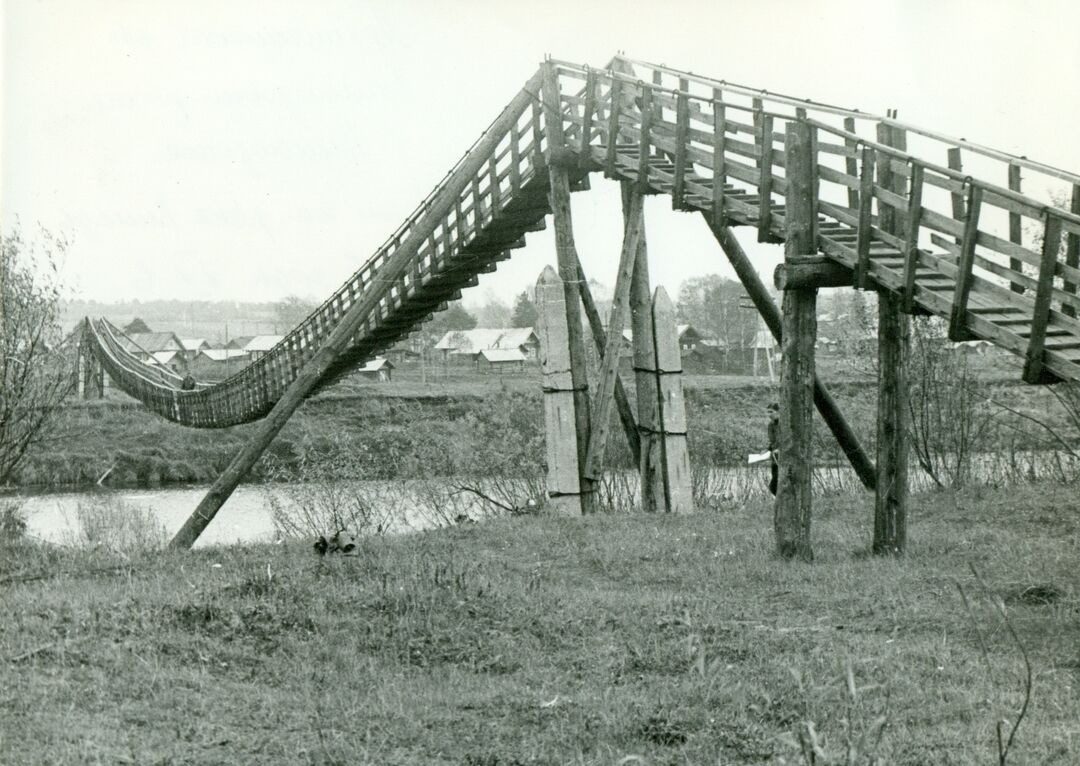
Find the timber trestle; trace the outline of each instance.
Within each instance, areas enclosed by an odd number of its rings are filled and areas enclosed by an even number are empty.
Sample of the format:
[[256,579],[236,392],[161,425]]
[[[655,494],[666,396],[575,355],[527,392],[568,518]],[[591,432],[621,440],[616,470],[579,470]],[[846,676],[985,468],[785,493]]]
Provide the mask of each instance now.
[[[951,340],[985,340],[1024,358],[1025,381],[1080,380],[1080,175],[880,116],[779,95],[619,56],[602,70],[548,59],[473,146],[376,253],[327,300],[268,353],[223,382],[180,391],[180,379],[139,360],[116,341],[115,332],[103,319],[85,322],[83,341],[116,385],[164,417],[195,428],[220,428],[267,417],[283,423],[301,400],[325,387],[414,329],[523,244],[527,233],[543,229],[550,213],[553,166],[566,171],[571,189],[586,189],[593,171],[632,185],[642,193],[669,195],[676,210],[701,212],[722,245],[731,227],[750,227],[760,242],[786,242],[790,239],[788,146],[793,126],[805,137],[806,216],[796,221],[800,253],[789,253],[784,279],[815,279],[811,265],[792,270],[799,256],[820,256],[827,262],[820,284],[845,284],[886,293],[901,312],[933,314],[946,320]],[[1021,192],[1022,172],[1030,189],[1059,183],[1064,196],[1050,204]],[[859,470],[859,447],[854,441],[843,448]],[[864,459],[860,476],[872,485],[872,465]],[[770,328],[779,335],[778,313],[773,305]],[[819,409],[832,400],[815,389]],[[266,427],[271,438],[280,425]]]

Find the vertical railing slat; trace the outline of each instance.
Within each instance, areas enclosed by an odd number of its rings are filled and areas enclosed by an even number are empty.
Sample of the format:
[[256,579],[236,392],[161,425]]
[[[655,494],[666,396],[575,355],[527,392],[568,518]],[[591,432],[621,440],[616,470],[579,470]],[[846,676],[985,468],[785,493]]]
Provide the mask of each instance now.
[[861,154],[861,168],[859,198],[859,216],[857,230],[856,255],[856,264],[854,284],[857,289],[866,289],[870,260],[870,247],[872,239],[872,217],[873,191],[876,159],[874,148],[864,145]]
[[982,189],[974,185],[969,185],[964,229],[961,239],[961,246],[948,330],[949,339],[956,342],[970,339],[966,318],[968,300],[972,285],[972,275],[978,231],[979,216],[981,211]]
[[1054,277],[1061,244],[1062,221],[1052,210],[1047,209],[1046,213],[1042,248],[1032,321],[1023,374],[1024,381],[1030,383],[1045,382],[1050,379],[1045,370],[1045,342],[1049,320]]

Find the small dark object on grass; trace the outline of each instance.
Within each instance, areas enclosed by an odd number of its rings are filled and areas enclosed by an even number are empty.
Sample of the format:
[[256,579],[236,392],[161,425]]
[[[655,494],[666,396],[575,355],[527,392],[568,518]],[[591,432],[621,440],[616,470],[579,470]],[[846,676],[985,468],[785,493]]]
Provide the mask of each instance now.
[[1026,587],[1007,600],[1011,602],[1035,606],[1044,606],[1053,604],[1060,600],[1064,594],[1060,587],[1051,584],[1039,584]]
[[357,548],[354,535],[346,530],[342,529],[337,532],[330,541],[331,550],[346,554],[352,553]]
[[457,515],[454,520],[455,524],[467,524],[474,523],[476,521],[467,515],[462,513]]
[[675,746],[684,744],[687,740],[687,735],[680,724],[661,716],[651,716],[642,723],[639,729],[641,736],[654,743],[663,746]]
[[326,554],[329,548],[329,544],[324,536],[319,536],[314,544],[314,550],[321,556]]

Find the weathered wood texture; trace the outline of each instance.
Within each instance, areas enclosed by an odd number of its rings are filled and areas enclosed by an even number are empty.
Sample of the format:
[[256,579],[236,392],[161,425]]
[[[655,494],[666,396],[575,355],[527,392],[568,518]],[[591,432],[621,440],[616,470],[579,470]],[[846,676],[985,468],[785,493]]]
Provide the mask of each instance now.
[[652,309],[653,335],[655,345],[656,409],[652,420],[659,424],[657,436],[659,441],[664,493],[664,510],[673,513],[684,513],[693,511],[691,471],[687,443],[687,425],[682,383],[682,367],[675,309],[663,287],[658,287],[654,293]]
[[[632,340],[632,356],[635,378],[637,417],[640,438],[639,467],[642,511],[649,513],[662,511],[666,508],[663,478],[661,443],[657,435],[659,425],[654,418],[655,409],[653,405],[658,395],[655,377],[650,371],[656,368],[651,305],[651,290],[649,277],[647,244],[644,221],[641,220],[635,255],[635,264],[631,280],[630,297]],[[621,185],[624,227],[629,220],[632,201],[637,192],[632,184],[625,182]]]
[[581,499],[582,513],[591,513],[595,508],[595,482],[583,474],[590,435],[590,413],[587,357],[585,351],[581,314],[580,287],[578,281],[578,267],[579,259],[573,237],[569,184],[566,170],[557,163],[550,166],[551,188],[551,206],[553,211],[556,251],[559,275],[562,280],[565,297],[565,308],[577,438],[576,445],[579,455]]
[[[814,347],[816,340],[816,289],[804,288],[785,290],[783,297],[783,327],[779,406],[778,480],[774,516],[775,539],[778,553],[785,558],[813,559],[810,535],[812,510],[813,412],[815,369]],[[814,250],[813,202],[815,177],[812,149],[812,131],[805,122],[788,123],[785,143],[787,188],[785,260]]]
[[579,258],[574,241],[569,176],[568,168],[577,164],[570,149],[563,145],[563,131],[558,106],[560,99],[553,66],[549,65],[545,69],[543,88],[545,125],[548,143],[547,158],[549,169],[549,202],[553,217],[558,272],[563,283],[574,405],[582,512],[591,514],[595,509],[595,481],[584,474],[590,435],[590,408],[587,359],[581,317],[582,312],[579,281]]
[[879,471],[876,494],[872,548],[874,553],[900,554],[906,546],[909,446],[909,428],[908,374],[910,331],[910,318],[901,312],[900,299],[893,294],[879,293],[878,350],[877,466]]
[[566,296],[563,281],[549,265],[541,274],[536,286],[536,298],[538,313],[538,334],[544,410],[548,503],[557,514],[578,516],[582,513],[578,437],[575,414],[574,385],[571,370],[570,344],[566,318]]
[[[907,421],[909,404],[906,366],[909,356],[910,318],[908,314],[913,304],[912,280],[900,295],[879,291],[877,450],[877,476],[872,552],[899,554],[905,547],[908,483],[909,439]],[[902,222],[893,216],[883,221],[884,230],[900,237],[905,230],[910,232],[912,221]],[[903,144],[904,138],[894,130],[886,128],[883,137],[887,145]],[[904,182],[894,174],[890,178],[893,188],[899,188]],[[978,220],[978,202],[977,198],[973,207],[973,222]],[[909,213],[921,216],[921,209],[913,210],[909,205]],[[913,246],[909,239],[906,246]],[[921,173],[918,180],[921,187]]]
[[594,394],[590,427],[590,437],[585,464],[585,475],[594,480],[598,480],[602,474],[604,453],[607,445],[615,389],[618,378],[624,329],[626,325],[629,312],[629,296],[637,249],[637,244],[641,231],[643,196],[636,192],[632,197],[630,211],[625,227],[622,249],[615,283],[605,348],[602,353],[598,383]]
[[780,290],[811,288],[812,289],[852,286],[854,282],[852,269],[825,256],[815,255],[811,256],[794,256],[788,258],[774,270],[774,286]]

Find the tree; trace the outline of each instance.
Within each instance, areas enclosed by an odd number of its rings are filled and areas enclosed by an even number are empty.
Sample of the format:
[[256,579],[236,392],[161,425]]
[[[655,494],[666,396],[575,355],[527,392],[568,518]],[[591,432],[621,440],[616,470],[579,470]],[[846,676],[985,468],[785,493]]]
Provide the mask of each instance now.
[[290,295],[277,303],[274,308],[275,322],[275,327],[278,333],[287,333],[300,324],[316,307],[315,303],[303,299],[295,295]]
[[488,293],[485,297],[486,301],[476,312],[477,326],[492,328],[499,328],[506,327],[511,318],[511,308],[492,294]]
[[27,243],[17,226],[5,232],[0,231],[0,487],[10,482],[21,462],[31,449],[41,446],[54,436],[59,411],[64,399],[72,393],[76,384],[74,357],[75,336],[63,339],[60,322],[62,290],[58,270],[58,262],[68,243],[42,230],[40,243]]
[[530,297],[528,291],[524,291],[516,297],[512,313],[510,319],[510,326],[519,328],[530,327],[535,327],[538,321],[538,311],[534,302]]
[[757,311],[740,307],[740,298],[745,292],[741,283],[713,274],[686,280],[680,287],[678,298],[678,314],[680,321],[693,325],[704,337],[722,341],[730,348],[744,348],[750,346],[760,326]]

